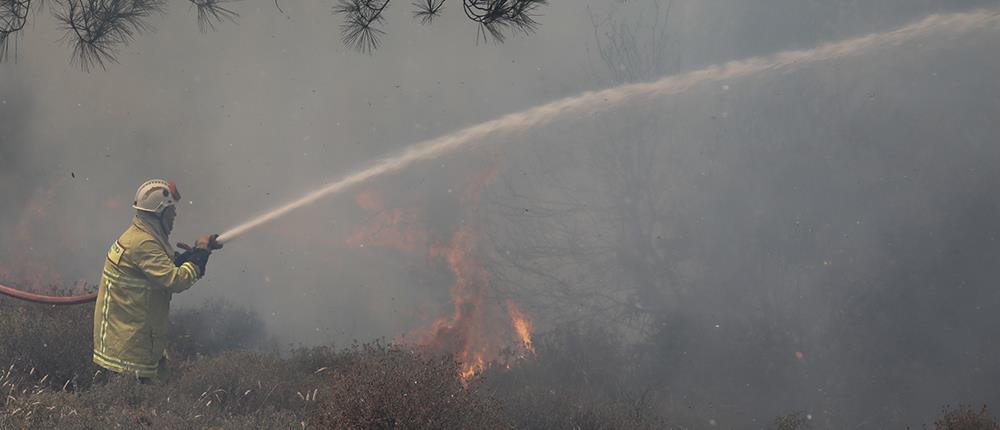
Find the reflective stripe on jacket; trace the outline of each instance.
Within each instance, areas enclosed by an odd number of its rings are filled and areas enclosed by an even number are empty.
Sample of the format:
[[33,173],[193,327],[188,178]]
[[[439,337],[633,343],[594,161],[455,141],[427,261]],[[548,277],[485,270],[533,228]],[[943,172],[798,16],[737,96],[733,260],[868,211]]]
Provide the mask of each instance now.
[[181,292],[191,287],[201,275],[196,265],[188,262],[176,267],[172,258],[150,232],[144,230],[140,222],[134,221],[132,226],[124,232],[108,251],[99,288],[94,317],[94,347],[93,362],[113,372],[134,374],[139,377],[156,377],[159,360],[164,356],[166,345],[169,307],[172,294]]

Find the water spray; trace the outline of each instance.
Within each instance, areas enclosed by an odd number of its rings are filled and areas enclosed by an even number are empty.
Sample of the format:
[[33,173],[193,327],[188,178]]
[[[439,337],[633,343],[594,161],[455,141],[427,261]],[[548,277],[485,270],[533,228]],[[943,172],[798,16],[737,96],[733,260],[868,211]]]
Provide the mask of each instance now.
[[1000,12],[989,10],[975,12],[933,15],[892,31],[872,34],[827,44],[811,49],[790,51],[729,62],[682,74],[665,77],[656,81],[623,85],[599,91],[592,91],[558,100],[463,129],[444,136],[414,144],[396,156],[382,160],[367,168],[322,186],[300,198],[234,227],[219,235],[218,242],[224,243],[234,239],[253,229],[328,196],[337,194],[355,185],[389,173],[398,171],[418,161],[432,159],[459,148],[499,135],[541,126],[571,115],[581,116],[609,110],[627,103],[651,99],[680,93],[702,84],[732,80],[770,71],[778,71],[814,63],[848,57],[879,47],[897,46],[918,37],[940,32],[966,33],[975,30],[1000,26]]
[[[982,10],[974,12],[947,14],[936,14],[888,32],[876,33],[827,44],[812,49],[788,51],[775,54],[734,61],[644,83],[627,84],[599,91],[592,91],[555,101],[466,128],[444,136],[414,144],[395,156],[380,161],[369,167],[322,186],[293,201],[234,227],[221,234],[217,239],[219,243],[226,243],[268,222],[279,218],[297,209],[311,204],[325,197],[337,194],[357,184],[403,169],[416,162],[435,158],[462,147],[496,136],[545,125],[558,119],[574,115],[580,116],[609,110],[625,104],[681,93],[699,85],[733,80],[771,71],[776,72],[825,61],[850,57],[876,48],[897,46],[920,37],[941,33],[962,34],[978,30],[1000,27],[1000,12],[993,10]],[[20,299],[50,304],[73,304],[93,301],[97,294],[69,297],[54,297],[27,293],[0,285],[0,293]]]

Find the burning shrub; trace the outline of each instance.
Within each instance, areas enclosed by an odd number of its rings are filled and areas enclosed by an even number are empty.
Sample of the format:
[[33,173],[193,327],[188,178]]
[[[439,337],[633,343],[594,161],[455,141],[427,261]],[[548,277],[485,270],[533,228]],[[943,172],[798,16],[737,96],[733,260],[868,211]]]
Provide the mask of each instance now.
[[956,408],[951,408],[947,406],[943,409],[943,414],[935,423],[935,430],[1000,430],[1000,425],[995,418],[989,414],[985,405],[977,412],[973,407],[965,405],[960,405]]
[[355,346],[344,352],[338,365],[332,370],[329,380],[332,390],[329,397],[321,400],[312,417],[311,423],[322,428],[340,429],[355,428],[395,428],[478,429],[509,428],[498,402],[482,393],[477,384],[472,384],[467,390],[457,377],[458,365],[450,358],[426,358],[412,352],[395,347],[375,343]]

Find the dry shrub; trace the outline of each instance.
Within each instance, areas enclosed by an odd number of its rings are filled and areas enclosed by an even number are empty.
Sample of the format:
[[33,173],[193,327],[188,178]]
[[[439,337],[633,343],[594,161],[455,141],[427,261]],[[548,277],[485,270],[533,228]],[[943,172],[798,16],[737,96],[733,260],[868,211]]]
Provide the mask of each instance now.
[[273,346],[273,342],[268,339],[264,325],[255,312],[235,306],[221,299],[213,299],[196,308],[172,311],[170,318],[170,351],[174,360],[182,360],[202,355],[212,355],[229,350],[255,350]]
[[477,383],[465,388],[457,378],[458,365],[449,358],[428,358],[397,347],[374,343],[354,346],[345,352],[331,372],[328,382],[331,390],[328,398],[320,397],[320,403],[313,413],[311,423],[321,428],[338,429],[420,429],[424,428],[447,429],[486,429],[509,428],[498,402],[482,393]]
[[57,428],[61,429],[128,428],[184,429],[207,428],[301,428],[310,407],[319,396],[314,389],[328,385],[323,374],[301,371],[296,360],[283,360],[277,356],[247,351],[227,351],[214,356],[191,360],[178,364],[172,363],[170,377],[143,384],[130,376],[113,374],[99,382],[73,393],[39,383],[36,376],[17,371],[0,373],[0,384],[10,396],[0,403],[0,428]]
[[570,325],[535,338],[536,355],[529,355],[509,369],[493,368],[485,373],[484,385],[501,400],[507,414],[518,428],[533,429],[561,428],[590,429],[658,429],[667,427],[666,421],[656,413],[653,407],[657,386],[640,383],[634,376],[636,369],[627,349],[614,334],[602,327],[589,325]]
[[40,378],[46,377],[47,383],[61,387],[75,388],[88,385],[98,368],[91,363],[92,345],[93,304],[70,306],[56,306],[24,303],[11,300],[2,300],[0,304],[0,367],[12,366],[16,369],[35,374]]
[[[0,367],[11,366],[43,376],[48,375],[47,382],[51,385],[76,389],[89,386],[98,368],[92,362],[92,335],[94,305],[57,306],[34,304],[4,298],[0,304]],[[175,362],[202,355],[214,355],[226,350],[245,349],[260,349],[270,345],[261,321],[254,313],[221,301],[211,301],[201,307],[176,311],[171,316],[170,345],[171,357]]]
[[776,417],[773,422],[771,428],[775,430],[806,430],[812,428],[810,422],[809,416],[805,412],[799,411]]
[[348,355],[338,351],[331,345],[320,345],[322,346],[304,347],[299,347],[291,350],[291,355],[288,360],[293,369],[300,371],[321,374],[329,370],[339,362],[343,360],[349,360]]
[[73,393],[24,384],[24,381],[7,381],[15,389],[0,408],[0,428],[92,429],[103,428],[145,428],[168,429],[221,428],[285,428],[300,427],[301,419],[291,411],[277,410],[255,411],[236,415],[224,402],[214,402],[214,394],[187,395],[168,385],[140,384],[133,378],[115,375],[105,382]]
[[945,407],[942,412],[942,416],[934,422],[936,430],[1000,430],[1000,426],[995,418],[990,415],[985,405],[977,411],[974,407],[960,404],[957,408]]
[[519,390],[501,396],[506,413],[519,429],[577,429],[581,430],[614,429],[656,429],[667,428],[665,422],[652,416],[642,407],[620,401],[610,401],[605,397],[596,395],[592,392],[579,392],[563,387],[550,387],[535,385],[526,385]]
[[[259,348],[266,344],[262,326],[252,313],[218,302],[174,314],[178,358],[169,363],[169,376],[152,384],[141,384],[127,376],[92,377],[97,369],[90,363],[92,306],[55,307],[0,300],[0,363],[0,419],[0,429],[45,428],[74,429],[123,428],[191,429],[198,428],[238,429],[251,428],[407,429],[412,428],[464,429],[522,428],[627,429],[667,428],[667,422],[656,411],[657,393],[667,388],[650,378],[635,356],[614,334],[594,326],[569,326],[535,338],[536,355],[519,358],[511,368],[493,367],[466,388],[456,377],[458,365],[448,357],[431,358],[397,347],[377,343],[356,345],[339,351],[330,346],[293,349],[289,356],[231,348]],[[935,424],[936,430],[1000,430],[996,420],[984,408],[946,408]],[[777,429],[803,429],[808,423],[802,413],[777,418],[771,426]]]
[[[174,314],[180,333],[201,333],[180,339],[180,351],[168,365],[168,376],[145,385],[131,377],[113,374],[95,378],[96,369],[91,363],[92,305],[60,308],[5,301],[0,303],[0,358],[14,365],[0,368],[0,383],[4,397],[0,402],[0,428],[54,428],[65,429],[132,428],[180,429],[199,428],[351,428],[507,428],[499,403],[481,394],[475,386],[465,390],[456,378],[456,363],[446,359],[425,359],[407,351],[379,344],[356,345],[340,352],[329,346],[294,349],[286,359],[272,353],[225,349],[261,345],[262,332],[250,313],[214,302],[198,309]],[[216,325],[214,330],[203,330],[200,324]],[[65,378],[79,383],[67,384],[55,378]]]
[[230,351],[181,365],[173,371],[174,377],[165,383],[168,389],[185,396],[202,398],[213,403],[229,414],[245,415],[278,410],[293,411],[301,415],[308,411],[314,402],[312,393],[326,390],[327,383],[320,375],[298,369],[291,362],[272,355],[241,351]]

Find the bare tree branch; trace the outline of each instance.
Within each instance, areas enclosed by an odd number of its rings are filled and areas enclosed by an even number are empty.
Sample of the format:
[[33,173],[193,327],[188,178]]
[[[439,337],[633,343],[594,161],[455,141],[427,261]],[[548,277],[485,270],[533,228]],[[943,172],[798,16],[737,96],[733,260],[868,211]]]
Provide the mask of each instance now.
[[669,65],[667,57],[668,27],[673,0],[667,0],[665,6],[658,0],[652,0],[653,13],[634,21],[629,21],[610,14],[600,19],[593,13],[589,11],[593,28],[596,49],[613,82],[618,83],[639,81],[653,78],[667,71]]
[[[680,274],[680,261],[690,257],[684,242],[672,238],[685,222],[666,203],[679,197],[664,185],[663,149],[666,144],[653,116],[648,117],[632,116],[626,127],[602,122],[596,129],[608,131],[601,143],[582,144],[573,139],[573,149],[555,144],[535,149],[537,161],[520,163],[525,177],[504,177],[503,187],[493,187],[486,196],[492,207],[491,234],[497,246],[497,280],[530,307],[542,306],[552,318],[585,318],[603,324],[612,324],[630,335],[645,336],[669,313],[685,303],[691,287]],[[616,83],[646,79],[662,74],[666,66],[664,49],[669,3],[662,9],[655,3],[655,23],[623,21],[610,16],[601,20],[592,15],[599,62]]]

